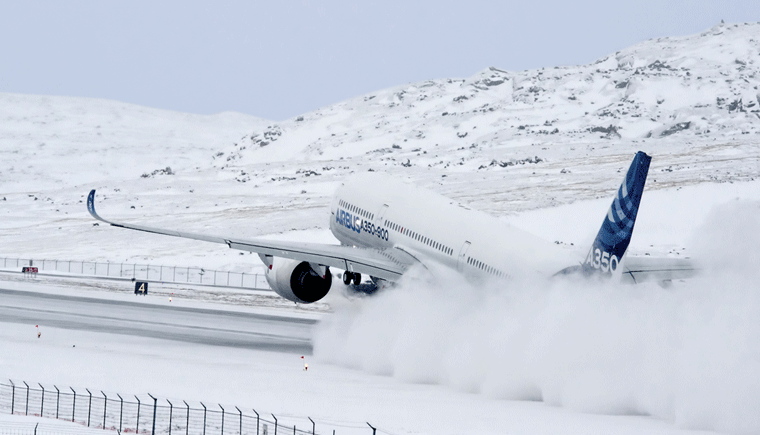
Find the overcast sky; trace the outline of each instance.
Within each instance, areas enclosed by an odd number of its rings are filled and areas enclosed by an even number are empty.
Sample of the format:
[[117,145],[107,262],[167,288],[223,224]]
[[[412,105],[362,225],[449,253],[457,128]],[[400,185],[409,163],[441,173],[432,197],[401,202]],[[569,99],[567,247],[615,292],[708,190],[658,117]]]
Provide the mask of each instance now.
[[652,37],[687,35],[703,31],[720,22],[760,22],[760,1],[661,0],[613,1],[564,0],[486,1],[395,1],[368,2],[331,0],[311,1],[65,1],[0,1],[0,92],[98,97],[173,110],[206,114],[234,110],[272,120],[286,119],[329,104],[391,86],[428,79],[468,77],[489,66],[514,70],[586,63]]

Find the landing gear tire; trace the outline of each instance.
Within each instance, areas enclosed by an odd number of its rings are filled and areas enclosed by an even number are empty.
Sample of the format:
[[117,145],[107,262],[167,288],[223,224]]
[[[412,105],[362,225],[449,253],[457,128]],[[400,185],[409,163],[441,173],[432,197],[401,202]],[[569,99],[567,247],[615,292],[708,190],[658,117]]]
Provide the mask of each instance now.
[[351,282],[353,278],[353,273],[346,271],[343,274],[343,281],[345,285],[349,285]]
[[358,286],[359,285],[361,284],[361,274],[359,273],[355,273],[353,278],[354,280],[354,284]]

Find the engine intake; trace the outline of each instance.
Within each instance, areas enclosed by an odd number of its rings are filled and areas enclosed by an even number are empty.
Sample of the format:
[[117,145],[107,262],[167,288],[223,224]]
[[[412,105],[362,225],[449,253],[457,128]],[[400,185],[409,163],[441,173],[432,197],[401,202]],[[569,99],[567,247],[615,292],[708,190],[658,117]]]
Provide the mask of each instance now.
[[309,263],[275,257],[272,261],[272,266],[266,270],[266,279],[272,289],[279,295],[288,300],[299,303],[312,303],[320,300],[329,292],[332,282],[332,275],[329,268],[325,268],[325,273],[322,277],[319,272],[315,271]]

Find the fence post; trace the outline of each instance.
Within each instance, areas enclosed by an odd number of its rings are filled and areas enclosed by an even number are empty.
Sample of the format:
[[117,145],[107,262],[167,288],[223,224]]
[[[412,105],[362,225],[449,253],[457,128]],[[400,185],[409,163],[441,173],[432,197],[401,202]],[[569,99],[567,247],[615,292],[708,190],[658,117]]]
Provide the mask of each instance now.
[[186,435],[188,435],[189,431],[189,418],[190,408],[186,401],[183,400],[187,408],[187,412],[186,427]]
[[104,399],[104,407],[103,426],[104,431],[106,428],[107,401],[108,399],[105,393],[101,390],[102,395],[103,393]]
[[216,285],[216,282],[217,272],[218,271],[214,270],[214,285]]
[[120,402],[120,408],[119,427],[119,432],[123,431],[122,430],[122,426],[123,410],[123,398],[117,393],[118,398],[119,396]]
[[43,386],[39,383],[38,384],[42,390],[41,409],[40,413],[40,417],[43,417],[44,415],[44,400],[45,390]]
[[28,384],[24,381],[22,381],[26,387],[26,402],[25,411],[25,415],[28,415],[28,410],[29,392],[29,388]]
[[60,390],[54,384],[54,388],[55,388],[57,392],[56,403],[56,419],[60,418],[59,417],[59,406]]
[[235,407],[239,412],[240,418],[239,435],[243,435],[242,430],[242,412],[236,405]]
[[137,420],[136,430],[135,433],[138,434],[139,434],[139,420],[141,403],[138,397],[135,394],[134,398],[135,397],[138,403]]
[[9,379],[10,384],[11,382],[12,390],[12,397],[11,408],[11,412],[12,416],[14,414],[15,396],[15,384]]
[[110,261],[108,261],[107,264],[107,272],[106,276],[110,276]]
[[368,426],[372,429],[373,433],[373,435],[376,435],[376,428],[371,425],[371,424],[367,422]]
[[90,391],[86,387],[86,391],[87,391],[89,396],[88,411],[87,427],[90,427],[91,408],[92,400],[92,395]]
[[136,278],[136,264],[133,264],[133,278]]
[[227,286],[229,286],[229,281],[230,273],[228,270],[227,275]]
[[189,268],[190,270],[189,266],[187,269],[187,273],[186,277],[188,284],[189,282]]
[[75,390],[71,387],[70,388],[71,390],[74,394],[72,405],[72,422],[76,421],[75,420],[75,410],[76,394]]
[[176,267],[173,267],[173,277],[172,282],[176,282]]
[[260,419],[259,414],[254,408],[253,411],[256,414],[257,418],[257,428],[256,435],[259,435],[259,425],[260,427],[259,421]]
[[309,417],[307,417],[312,423],[313,428],[312,433],[312,435],[315,435],[315,424],[314,420],[313,420]]
[[245,273],[243,271],[241,274],[241,287],[245,287],[244,282],[244,277]]
[[205,435],[206,427],[206,419],[207,409],[205,405],[201,402],[200,402],[204,409],[203,426],[203,435]]
[[278,434],[277,433],[277,428],[278,424],[277,419],[274,415],[275,414],[271,414],[273,417],[275,421],[275,430],[274,435]]
[[68,271],[70,274],[71,270],[71,260],[69,260],[68,265]]
[[154,435],[155,435],[155,426],[157,410],[157,399],[154,397],[149,393],[148,394],[154,401],[153,417],[152,430],[151,434]]
[[225,411],[221,404],[218,404],[219,406],[222,410],[221,430],[221,435],[224,435],[224,421]]
[[159,281],[163,281],[162,277],[163,275],[163,267],[165,266],[161,265],[160,268],[160,274]]
[[170,411],[169,426],[169,430],[168,435],[171,435],[172,424],[173,410],[173,404],[167,399],[166,399],[170,406]]

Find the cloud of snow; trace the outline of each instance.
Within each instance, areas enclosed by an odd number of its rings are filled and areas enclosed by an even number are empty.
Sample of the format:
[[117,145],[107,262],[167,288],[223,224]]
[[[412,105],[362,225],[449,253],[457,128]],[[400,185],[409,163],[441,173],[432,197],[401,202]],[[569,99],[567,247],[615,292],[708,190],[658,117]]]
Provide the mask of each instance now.
[[609,283],[532,281],[473,286],[451,271],[438,270],[440,285],[410,276],[397,287],[372,297],[346,302],[334,298],[335,313],[320,324],[314,335],[315,356],[325,361],[395,377],[408,382],[444,384],[460,390],[509,400],[537,400],[578,411],[611,414],[645,414],[671,421],[682,427],[747,432],[760,432],[760,310],[760,230],[760,202],[738,201],[714,209],[692,242],[706,271],[699,277],[664,289],[656,284],[620,285]]

